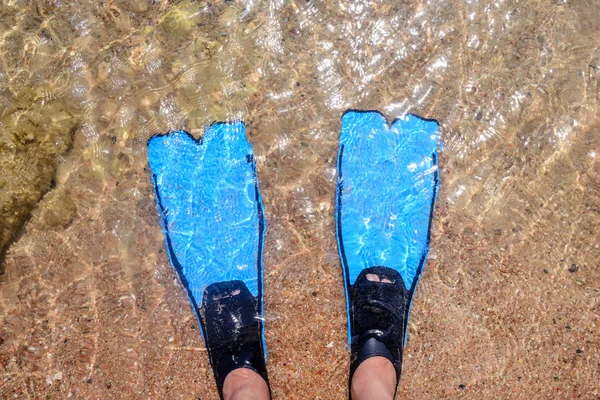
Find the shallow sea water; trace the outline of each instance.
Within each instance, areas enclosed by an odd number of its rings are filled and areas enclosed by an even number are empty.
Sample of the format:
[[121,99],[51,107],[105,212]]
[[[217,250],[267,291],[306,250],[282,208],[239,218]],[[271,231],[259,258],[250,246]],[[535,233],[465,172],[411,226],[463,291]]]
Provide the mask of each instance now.
[[600,9],[594,1],[354,1],[131,1],[0,0],[0,190],[3,241],[11,240],[0,281],[0,398],[120,398],[217,398],[212,374],[191,308],[166,255],[148,168],[146,142],[152,134],[185,128],[198,138],[212,121],[243,118],[256,156],[268,225],[264,259],[268,365],[274,399],[346,399],[348,360],[344,295],[334,229],[335,165],[342,112],[350,108],[380,110],[391,119],[410,112],[439,121],[443,148],[440,155],[441,188],[433,221],[430,257],[415,297],[398,398],[525,399],[598,398],[600,387],[600,120]]

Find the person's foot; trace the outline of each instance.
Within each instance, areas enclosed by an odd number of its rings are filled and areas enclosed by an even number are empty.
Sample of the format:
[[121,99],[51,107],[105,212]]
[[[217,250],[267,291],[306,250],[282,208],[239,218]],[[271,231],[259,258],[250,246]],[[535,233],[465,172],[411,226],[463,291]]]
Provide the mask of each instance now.
[[[262,254],[266,225],[256,172],[256,165],[251,145],[247,140],[243,121],[214,123],[207,129],[203,138],[198,140],[186,132],[178,131],[152,137],[148,143],[148,155],[157,202],[166,236],[166,243],[172,265],[178,273],[198,318],[220,398],[268,399],[268,380],[266,368],[266,345],[264,340],[263,285]],[[225,397],[223,388],[226,377],[229,381]]]
[[392,399],[402,371],[402,359],[412,299],[427,257],[432,213],[439,185],[437,161],[438,133],[438,122],[407,114],[390,124],[379,112],[350,110],[343,114],[338,157],[336,204],[336,232],[346,291],[351,359],[350,364],[350,391],[353,399]]
[[223,395],[225,400],[266,400],[270,399],[269,390],[266,382],[260,375],[248,368],[239,368],[232,371],[226,376],[223,387]]
[[351,384],[351,396],[352,400],[392,400],[394,396],[396,387],[396,372],[391,362],[384,357],[371,357],[360,364],[354,373]]

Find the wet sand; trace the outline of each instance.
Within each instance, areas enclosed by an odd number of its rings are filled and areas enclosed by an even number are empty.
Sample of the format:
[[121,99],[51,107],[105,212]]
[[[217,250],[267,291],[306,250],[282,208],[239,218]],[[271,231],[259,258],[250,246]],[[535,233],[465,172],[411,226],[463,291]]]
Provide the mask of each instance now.
[[347,395],[348,359],[344,292],[334,233],[335,164],[342,113],[348,108],[380,110],[391,119],[410,112],[441,122],[441,188],[433,220],[431,252],[413,304],[403,371],[397,398],[438,399],[596,399],[600,390],[600,66],[600,11],[593,2],[394,2],[302,2],[105,1],[13,1],[0,3],[0,190],[4,215],[26,215],[15,224],[2,221],[2,233],[23,231],[7,250],[0,285],[0,398],[75,399],[217,398],[212,374],[191,308],[166,254],[147,163],[146,140],[153,134],[181,128],[201,137],[204,126],[218,120],[243,119],[255,153],[268,226],[264,257],[266,318],[269,374],[275,399],[344,399]]

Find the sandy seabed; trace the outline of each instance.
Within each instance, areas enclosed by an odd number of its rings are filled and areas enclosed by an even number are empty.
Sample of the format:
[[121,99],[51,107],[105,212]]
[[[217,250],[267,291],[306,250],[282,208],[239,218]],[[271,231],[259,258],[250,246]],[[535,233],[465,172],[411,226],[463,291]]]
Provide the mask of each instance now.
[[600,387],[600,49],[600,8],[593,2],[355,1],[130,1],[0,0],[0,244],[7,247],[0,284],[0,398],[73,399],[217,398],[210,366],[191,308],[166,255],[147,162],[146,141],[152,134],[185,128],[198,138],[212,121],[243,119],[255,152],[268,225],[264,259],[268,366],[274,399],[346,399],[348,365],[345,302],[334,231],[335,164],[342,113],[348,108],[380,110],[391,119],[409,112],[440,121],[442,185],[433,219],[431,253],[414,301],[398,399],[598,399]]

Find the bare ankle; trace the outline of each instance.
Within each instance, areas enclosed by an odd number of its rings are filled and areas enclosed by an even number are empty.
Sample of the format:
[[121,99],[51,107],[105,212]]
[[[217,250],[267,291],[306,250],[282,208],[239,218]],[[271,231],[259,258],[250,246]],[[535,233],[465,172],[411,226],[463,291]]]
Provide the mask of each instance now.
[[391,362],[387,359],[383,357],[371,357],[361,363],[352,376],[351,391],[351,398],[354,400],[392,400],[394,396],[396,388],[396,372]]
[[230,372],[225,379],[223,386],[223,395],[226,400],[269,400],[270,398],[268,386],[263,378],[258,374],[252,370],[247,368],[239,368]]

